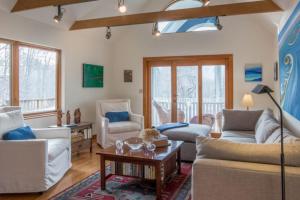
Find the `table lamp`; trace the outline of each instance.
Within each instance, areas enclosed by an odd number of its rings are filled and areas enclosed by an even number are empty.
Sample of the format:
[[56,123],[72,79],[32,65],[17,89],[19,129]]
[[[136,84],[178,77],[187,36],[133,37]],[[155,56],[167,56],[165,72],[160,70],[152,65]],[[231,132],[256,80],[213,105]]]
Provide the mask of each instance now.
[[274,98],[271,94],[274,91],[265,85],[260,85],[259,83],[252,91],[253,93],[258,94],[267,94],[271,99],[279,110],[280,112],[280,121],[281,139],[281,153],[280,157],[281,163],[281,186],[282,200],[283,200],[287,199],[285,197],[285,165],[284,150],[283,126],[283,120],[282,109],[281,107]]
[[248,111],[249,109],[249,107],[253,107],[254,106],[254,102],[252,96],[252,95],[247,93],[247,94],[244,95],[242,101],[242,105],[246,107],[247,109]]

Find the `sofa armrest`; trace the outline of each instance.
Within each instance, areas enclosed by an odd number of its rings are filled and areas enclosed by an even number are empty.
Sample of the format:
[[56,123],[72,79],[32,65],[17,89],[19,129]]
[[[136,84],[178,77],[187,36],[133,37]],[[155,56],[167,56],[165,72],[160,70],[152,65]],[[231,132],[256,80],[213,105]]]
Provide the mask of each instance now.
[[130,120],[136,122],[141,125],[141,129],[144,129],[144,116],[137,114],[135,114],[131,113],[130,116]]
[[97,116],[96,127],[97,131],[96,129],[97,135],[97,140],[98,144],[99,144],[104,148],[106,148],[107,146],[106,142],[107,144],[106,138],[107,140],[107,134],[109,134],[108,127],[109,123],[109,119],[101,116]]
[[[232,199],[236,199],[251,200],[259,200],[266,199],[279,200],[281,196],[280,189],[280,169],[279,165],[275,165],[234,161],[211,159],[196,159],[193,164],[192,187],[192,200],[209,200]],[[287,191],[287,199],[298,199],[300,194],[298,187],[300,183],[300,167],[286,167],[286,188],[290,188]]]
[[38,139],[50,139],[61,138],[70,139],[71,137],[71,129],[67,128],[44,128],[42,129],[33,129],[34,134],[35,134]]
[[9,141],[0,140],[0,180],[2,186],[9,186],[14,185],[18,188],[20,183],[33,182],[39,185],[46,185],[43,183],[41,183],[45,176],[48,162],[48,145],[47,140],[43,139],[37,139],[35,140]]

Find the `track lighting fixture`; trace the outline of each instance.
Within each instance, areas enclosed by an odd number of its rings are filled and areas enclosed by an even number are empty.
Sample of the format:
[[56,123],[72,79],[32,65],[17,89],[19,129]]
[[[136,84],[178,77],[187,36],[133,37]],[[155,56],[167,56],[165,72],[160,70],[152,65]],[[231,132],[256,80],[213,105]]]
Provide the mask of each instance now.
[[63,16],[64,9],[60,6],[62,5],[58,5],[57,7],[58,11],[56,16],[53,17],[55,18],[53,18],[56,23],[58,23],[62,20]]
[[152,34],[157,37],[158,37],[162,34],[161,33],[158,28],[158,22],[157,22],[154,27],[153,29],[153,33]]
[[106,32],[105,38],[108,40],[110,39],[112,35],[111,30],[111,28],[109,27],[107,27]]
[[210,0],[200,0],[203,4],[204,6],[208,6],[210,2]]
[[119,12],[124,13],[127,11],[127,8],[125,4],[125,0],[118,0],[118,8]]
[[219,17],[217,15],[216,19],[216,23],[215,24],[218,30],[222,30],[223,28],[223,27],[220,23]]

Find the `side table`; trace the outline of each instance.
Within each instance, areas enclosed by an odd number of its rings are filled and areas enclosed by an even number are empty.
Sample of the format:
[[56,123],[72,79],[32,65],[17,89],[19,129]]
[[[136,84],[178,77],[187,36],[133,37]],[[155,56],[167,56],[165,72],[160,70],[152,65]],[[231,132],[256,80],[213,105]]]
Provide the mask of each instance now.
[[[71,135],[72,149],[72,154],[76,153],[78,156],[80,153],[80,152],[88,148],[89,148],[89,151],[92,152],[92,128],[93,124],[90,122],[82,122],[78,124],[64,125],[61,127],[66,127],[71,129],[72,137]],[[51,125],[53,126],[49,126],[49,128],[58,128],[58,126],[56,125]]]

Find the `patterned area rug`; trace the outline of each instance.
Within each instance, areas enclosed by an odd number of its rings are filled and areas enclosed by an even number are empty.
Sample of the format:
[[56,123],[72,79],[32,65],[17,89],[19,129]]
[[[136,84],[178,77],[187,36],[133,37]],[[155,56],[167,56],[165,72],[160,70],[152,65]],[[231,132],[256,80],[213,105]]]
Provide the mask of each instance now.
[[[50,200],[156,200],[155,191],[155,184],[144,183],[139,179],[120,176],[111,176],[106,182],[106,191],[102,191],[100,188],[100,173],[96,171],[96,173],[86,178],[80,182],[74,185],[52,198]],[[191,200],[191,176],[192,164],[183,163],[181,167],[181,174],[173,177],[166,185],[162,192],[162,200]]]

